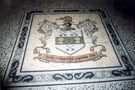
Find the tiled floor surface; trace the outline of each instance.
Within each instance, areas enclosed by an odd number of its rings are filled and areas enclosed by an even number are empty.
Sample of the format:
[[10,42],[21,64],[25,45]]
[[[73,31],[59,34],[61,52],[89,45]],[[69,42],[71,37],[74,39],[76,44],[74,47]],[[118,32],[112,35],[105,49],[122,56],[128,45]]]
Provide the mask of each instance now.
[[[0,4],[0,27],[0,63],[1,63],[0,67],[1,77],[3,76],[5,68],[9,64],[7,63],[9,59],[15,42],[18,34],[25,11],[26,10],[38,10],[57,9],[105,9],[109,15],[116,29],[118,34],[122,41],[126,49],[133,61],[135,60],[135,29],[134,31],[135,25],[135,21],[134,23],[135,18],[133,17],[132,8],[129,8],[131,11],[126,10],[126,6],[128,9],[128,5],[127,7],[126,4],[122,2],[124,4],[125,4],[124,10],[119,10],[115,0],[114,1],[100,0],[89,0],[91,1],[83,0],[74,0],[76,1],[69,0],[65,1],[47,0],[48,1],[40,0],[29,1],[25,0],[21,1],[13,0],[5,0],[7,1],[2,0]],[[120,5],[119,7],[121,7]],[[25,71],[25,68],[24,69]]]

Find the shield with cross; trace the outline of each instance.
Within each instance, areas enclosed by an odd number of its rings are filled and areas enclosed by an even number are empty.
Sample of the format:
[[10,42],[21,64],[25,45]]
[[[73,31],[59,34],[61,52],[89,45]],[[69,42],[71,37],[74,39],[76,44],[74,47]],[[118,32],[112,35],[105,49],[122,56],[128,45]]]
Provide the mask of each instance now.
[[84,42],[82,31],[78,29],[74,30],[70,30],[66,31],[58,30],[58,31],[56,35],[55,40],[56,48],[65,53],[69,55],[72,55],[77,52],[83,48],[84,48],[85,45]]

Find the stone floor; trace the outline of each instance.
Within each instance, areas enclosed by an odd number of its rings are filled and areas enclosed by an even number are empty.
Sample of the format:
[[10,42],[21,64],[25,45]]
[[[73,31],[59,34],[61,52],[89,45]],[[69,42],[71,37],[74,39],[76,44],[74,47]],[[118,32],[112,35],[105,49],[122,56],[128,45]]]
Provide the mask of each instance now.
[[25,10],[38,10],[57,9],[105,9],[110,17],[120,37],[127,51],[134,62],[135,62],[135,21],[134,23],[135,19],[134,15],[135,10],[133,7],[132,3],[134,2],[133,0],[129,0],[129,2],[128,2],[125,0],[101,0],[59,0],[35,0],[12,0],[1,0],[0,3],[0,64],[1,62],[0,69],[0,78],[2,78],[5,69],[8,63],[7,63],[9,59],[15,42],[20,28],[23,16],[25,12]]

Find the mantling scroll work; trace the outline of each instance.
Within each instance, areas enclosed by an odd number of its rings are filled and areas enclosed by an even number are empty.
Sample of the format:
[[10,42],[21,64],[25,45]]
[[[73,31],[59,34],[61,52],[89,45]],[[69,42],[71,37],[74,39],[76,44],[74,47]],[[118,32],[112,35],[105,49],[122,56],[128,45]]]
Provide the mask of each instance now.
[[[33,60],[37,59],[41,61],[51,62],[66,63],[71,63],[82,62],[90,60],[97,60],[103,58],[101,57],[106,57],[106,55],[102,53],[107,51],[106,50],[105,46],[96,44],[98,36],[94,36],[94,33],[98,31],[98,29],[96,26],[96,22],[89,19],[84,20],[76,24],[72,21],[72,17],[70,16],[66,16],[62,18],[57,18],[56,21],[59,20],[63,20],[63,24],[61,25],[57,24],[57,22],[52,22],[45,19],[45,20],[39,23],[39,28],[37,31],[43,35],[39,40],[40,40],[43,45],[41,46],[36,47],[34,50],[34,54],[38,54],[38,56],[33,58],[35,59]],[[52,34],[53,30],[56,30],[57,32],[55,38],[55,45],[56,49],[60,50],[62,52],[67,54],[69,56],[63,56],[53,55],[49,53],[52,51],[51,48],[46,47],[47,43],[47,41],[50,37]],[[79,51],[85,47],[85,43],[83,35],[83,31],[85,33],[87,37],[91,39],[92,41],[93,46],[90,46],[90,52],[85,54],[75,56],[71,56],[74,54]],[[101,49],[97,51],[94,49],[98,47],[102,48]]]

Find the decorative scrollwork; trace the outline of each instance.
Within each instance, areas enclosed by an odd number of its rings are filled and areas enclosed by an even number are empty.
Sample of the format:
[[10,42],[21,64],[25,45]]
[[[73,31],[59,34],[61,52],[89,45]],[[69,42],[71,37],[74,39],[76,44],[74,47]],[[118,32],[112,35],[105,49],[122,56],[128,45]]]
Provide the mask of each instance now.
[[30,20],[32,12],[33,13],[42,13],[44,11],[29,11],[31,12],[27,12],[26,19],[26,20]]
[[121,56],[122,61],[126,64],[125,65],[126,69],[120,70],[113,70],[112,73],[114,76],[122,76],[122,75],[126,76],[130,76],[131,75],[131,71],[133,71],[133,68],[128,61],[128,58],[125,56]]
[[[131,75],[131,71],[133,71],[133,68],[128,61],[128,58],[127,57],[123,55],[124,56],[121,56],[122,61],[124,62],[126,69],[118,70],[113,70],[112,73],[114,76],[130,76]],[[112,27],[109,23],[106,23],[106,25],[111,36],[115,45],[120,45],[120,43]]]
[[84,73],[78,73],[74,74],[74,78],[78,80],[83,78],[87,79],[91,79],[94,75],[92,72],[88,72]]
[[61,80],[65,79],[68,80],[72,80],[73,79],[73,75],[71,74],[64,74],[66,75],[59,74],[55,74],[53,77],[53,79],[57,80]]
[[12,82],[15,83],[17,83],[21,81],[24,82],[28,82],[32,80],[33,80],[33,76],[31,75],[27,75],[23,76],[19,75],[16,75],[17,69],[18,65],[19,67],[19,62],[17,61],[15,61],[12,65],[9,75],[9,78],[12,78]]
[[104,19],[107,17],[104,11],[100,10],[101,14]]
[[24,43],[28,29],[28,27],[24,27],[23,29],[20,37],[18,46],[19,48],[23,48],[24,44]]
[[91,39],[92,39],[92,43],[95,44],[97,40],[97,36],[93,36],[94,33],[98,31],[98,28],[96,26],[96,22],[89,19],[86,19],[86,20],[79,22],[79,25],[78,23],[77,28],[82,29],[83,29],[86,35]]
[[69,74],[62,74],[64,75],[60,74],[57,74],[53,75],[53,79],[56,80],[65,80],[63,79],[68,80],[72,80],[73,78],[77,80],[84,79],[82,78],[86,79],[90,79],[95,75],[91,72],[88,72],[84,73],[77,73],[73,74],[67,73]]
[[111,25],[107,23],[106,25],[110,34],[111,34],[111,36],[115,45],[119,45],[120,44],[114,31]]

